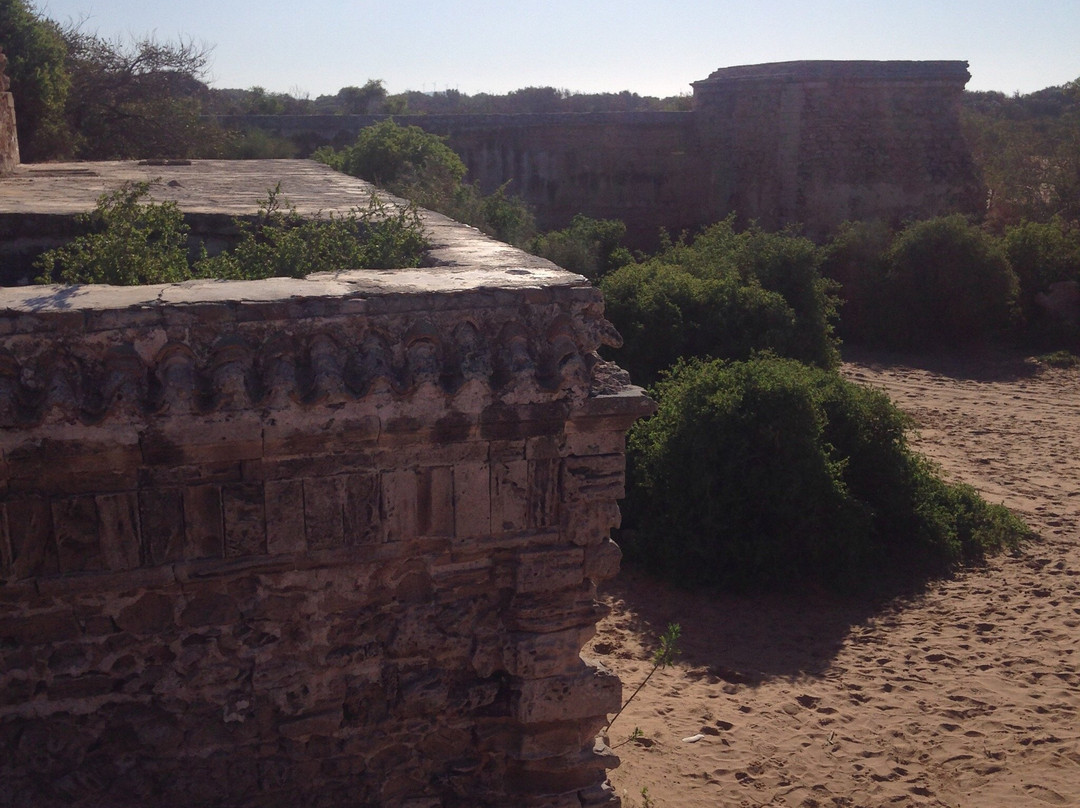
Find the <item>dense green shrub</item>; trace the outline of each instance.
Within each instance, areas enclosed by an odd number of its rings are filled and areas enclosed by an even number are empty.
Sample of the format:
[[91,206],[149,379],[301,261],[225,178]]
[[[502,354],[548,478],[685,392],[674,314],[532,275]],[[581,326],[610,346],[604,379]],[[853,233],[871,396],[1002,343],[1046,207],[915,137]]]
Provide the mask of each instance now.
[[79,218],[81,223],[90,230],[67,244],[41,255],[35,265],[40,271],[37,283],[93,283],[128,285],[178,282],[195,278],[248,280],[279,276],[302,277],[315,272],[360,268],[392,268],[416,266],[427,246],[416,206],[390,209],[373,197],[368,210],[354,210],[345,215],[312,218],[301,216],[280,197],[280,187],[271,190],[254,221],[239,219],[235,222],[243,236],[233,249],[208,258],[200,244],[193,250],[181,211],[174,203],[145,201],[151,184],[132,183],[117,191],[101,196],[94,211]]
[[881,329],[881,341],[891,347],[935,348],[972,344],[1005,334],[1016,322],[1019,282],[1006,257],[992,238],[959,214],[912,223],[897,235],[887,254],[888,270],[885,286],[879,291],[876,312]]
[[622,221],[596,219],[577,213],[568,228],[548,232],[538,236],[527,246],[530,252],[548,259],[560,266],[594,280],[600,279],[615,269],[628,264],[634,260],[630,252],[622,243],[626,233],[626,226]]
[[883,221],[844,222],[825,247],[821,273],[837,284],[837,293],[842,303],[837,329],[842,339],[860,342],[872,341],[877,337],[880,325],[878,309],[885,302],[882,298],[888,271],[887,254],[895,234]]
[[416,266],[426,245],[415,206],[392,210],[372,196],[368,210],[354,210],[345,215],[313,218],[301,216],[281,198],[279,187],[270,192],[255,221],[236,221],[242,233],[241,241],[232,249],[195,264],[194,272],[203,277],[245,280],[273,277],[302,277],[317,272],[357,268],[392,268]]
[[629,557],[681,583],[739,588],[776,588],[804,581],[842,589],[875,588],[893,574],[938,571],[1001,547],[1015,545],[1028,530],[1003,507],[987,505],[971,488],[943,483],[928,463],[908,449],[905,436],[910,422],[882,394],[847,382],[834,372],[773,356],[744,362],[694,361],[681,363],[654,389],[660,405],[656,415],[634,426],[629,439],[629,489],[625,507],[623,545]]
[[531,212],[522,200],[506,193],[507,184],[486,197],[476,184],[463,183],[466,168],[460,157],[446,145],[445,139],[415,126],[400,126],[390,118],[362,129],[356,141],[340,150],[323,146],[311,156],[344,173],[367,180],[423,207],[438,211],[509,243],[523,245],[535,235],[535,223]]
[[88,283],[127,285],[179,282],[192,277],[188,259],[188,228],[178,207],[173,202],[145,203],[151,184],[140,181],[100,197],[94,211],[78,217],[79,223],[90,231],[65,245],[41,254],[35,265],[40,272],[37,282]]
[[1038,341],[1074,338],[1078,335],[1062,333],[1062,325],[1048,320],[1036,304],[1037,295],[1048,290],[1051,284],[1061,281],[1080,281],[1080,228],[1069,224],[1059,217],[1054,217],[1048,222],[1025,221],[1006,229],[1001,241],[1005,254],[1019,279],[1020,287],[1019,303],[1030,335]]
[[621,332],[625,345],[616,357],[638,383],[649,384],[679,357],[747,358],[756,350],[766,350],[826,367],[836,366],[838,355],[832,328],[835,310],[829,284],[819,274],[820,251],[808,240],[784,234],[769,234],[755,228],[739,234],[734,231],[732,218],[706,229],[692,244],[670,244],[655,257],[640,263],[630,263],[604,277],[599,284],[606,298],[607,315]]
[[466,168],[460,157],[446,145],[444,138],[428,133],[416,126],[401,126],[390,118],[361,130],[355,142],[339,151],[328,148],[319,149],[313,157],[346,174],[362,178],[426,207],[434,207],[432,201],[451,199],[466,174]]

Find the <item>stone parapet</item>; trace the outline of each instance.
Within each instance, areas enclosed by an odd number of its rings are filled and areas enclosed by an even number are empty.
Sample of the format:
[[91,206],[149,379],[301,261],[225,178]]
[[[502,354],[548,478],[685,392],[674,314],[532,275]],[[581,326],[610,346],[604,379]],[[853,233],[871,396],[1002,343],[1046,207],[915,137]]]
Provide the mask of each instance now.
[[600,615],[594,584],[618,571],[619,551],[607,534],[619,519],[625,430],[653,404],[596,351],[619,338],[603,315],[602,297],[585,280],[431,216],[437,244],[429,270],[361,271],[250,283],[203,282],[157,287],[32,287],[0,292],[0,805],[200,805],[571,806],[617,803],[603,783],[616,758],[593,740],[621,699],[618,679],[579,657]]

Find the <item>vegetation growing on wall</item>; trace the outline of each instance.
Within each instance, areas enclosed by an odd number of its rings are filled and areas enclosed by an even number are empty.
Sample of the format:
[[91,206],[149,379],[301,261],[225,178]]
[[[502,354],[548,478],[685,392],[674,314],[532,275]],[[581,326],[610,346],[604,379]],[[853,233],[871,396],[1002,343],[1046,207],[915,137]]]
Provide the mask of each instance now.
[[172,202],[157,203],[149,200],[150,183],[135,183],[101,197],[94,211],[79,218],[89,231],[63,246],[45,253],[37,260],[38,283],[100,283],[118,285],[170,283],[199,278],[250,280],[272,277],[303,277],[314,272],[361,268],[392,268],[416,266],[426,246],[416,206],[393,210],[373,197],[370,207],[341,216],[302,217],[281,196],[279,187],[269,192],[254,221],[239,219],[235,221],[243,236],[234,248],[208,258],[201,246],[189,244],[189,230],[178,207]]

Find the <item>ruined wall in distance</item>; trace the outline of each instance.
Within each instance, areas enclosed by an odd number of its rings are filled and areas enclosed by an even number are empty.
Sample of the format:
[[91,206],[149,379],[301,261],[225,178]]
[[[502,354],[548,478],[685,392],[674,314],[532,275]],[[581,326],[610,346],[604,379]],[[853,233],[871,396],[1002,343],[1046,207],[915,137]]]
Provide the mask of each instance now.
[[[845,62],[809,61],[725,68],[694,84],[694,109],[690,112],[476,115],[397,115],[395,121],[448,137],[448,144],[462,155],[472,180],[489,193],[503,184],[534,206],[541,229],[565,227],[576,213],[625,220],[634,246],[651,246],[660,228],[691,231],[734,213],[745,223],[753,220],[770,229],[801,223],[811,235],[822,236],[846,220],[878,218],[893,222],[954,212],[977,213],[985,206],[984,192],[960,127],[960,102],[969,75],[966,62]],[[384,115],[325,116],[224,116],[219,121],[226,127],[262,129],[307,143],[351,144],[360,128],[388,117]]]

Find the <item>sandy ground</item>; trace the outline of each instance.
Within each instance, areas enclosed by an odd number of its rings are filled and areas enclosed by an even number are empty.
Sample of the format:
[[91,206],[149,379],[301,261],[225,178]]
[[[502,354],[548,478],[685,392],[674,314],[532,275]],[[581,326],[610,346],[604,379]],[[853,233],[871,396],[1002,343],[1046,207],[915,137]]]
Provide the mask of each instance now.
[[610,777],[626,808],[720,806],[959,806],[970,807],[1080,805],[1080,371],[1043,368],[1018,356],[987,355],[963,360],[857,357],[843,368],[849,378],[884,390],[921,425],[916,447],[936,460],[950,477],[964,481],[1023,516],[1042,537],[1017,556],[1004,556],[931,585],[922,593],[879,605],[830,598],[716,597],[673,590],[627,571],[601,591],[612,610],[586,651],[622,676],[626,695],[646,676],[655,639],[670,621],[682,624],[682,655],[674,667],[657,673],[611,729],[610,741],[623,763]]

